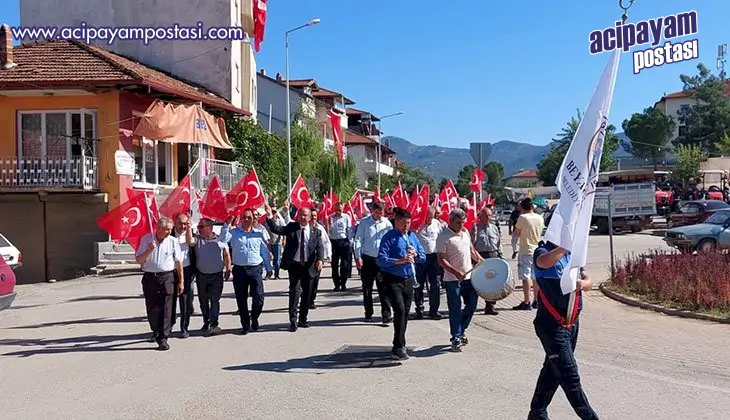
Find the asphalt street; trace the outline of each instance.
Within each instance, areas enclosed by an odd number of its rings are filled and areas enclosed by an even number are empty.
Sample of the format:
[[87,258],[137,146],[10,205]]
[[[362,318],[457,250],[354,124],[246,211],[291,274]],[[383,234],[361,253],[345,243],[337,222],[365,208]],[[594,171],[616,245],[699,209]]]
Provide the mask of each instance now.
[[[261,331],[244,336],[234,334],[239,327],[231,283],[226,284],[221,325],[227,332],[222,336],[205,338],[196,333],[188,339],[172,339],[170,352],[156,352],[148,337],[139,275],[112,277],[89,277],[66,282],[20,286],[14,308],[0,313],[0,419],[193,419],[203,417],[221,419],[438,419],[453,418],[524,419],[544,355],[531,327],[533,312],[509,310],[519,299],[519,292],[498,303],[499,316],[476,315],[468,333],[471,341],[462,354],[448,352],[448,321],[411,321],[407,330],[411,359],[400,364],[389,358],[393,329],[364,323],[357,277],[350,281],[351,290],[345,293],[331,292],[332,280],[323,278],[318,308],[310,313],[311,328],[293,333],[286,332],[287,280],[269,280]],[[586,392],[602,419],[730,419],[730,326],[671,317],[624,306],[594,291],[586,298],[577,356]],[[661,247],[660,237],[645,234],[615,236],[617,255]],[[589,268],[597,279],[606,277],[608,259],[608,237],[592,236]],[[560,389],[551,407],[551,419],[576,419]],[[202,322],[196,313],[191,326],[198,329]]]

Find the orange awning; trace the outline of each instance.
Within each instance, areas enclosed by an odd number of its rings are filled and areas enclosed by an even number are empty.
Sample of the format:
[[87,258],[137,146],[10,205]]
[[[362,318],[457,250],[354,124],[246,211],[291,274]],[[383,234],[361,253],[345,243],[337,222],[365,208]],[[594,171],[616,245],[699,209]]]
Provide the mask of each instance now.
[[204,110],[198,105],[180,105],[167,103],[160,101],[155,101],[146,111],[134,131],[133,135],[144,137],[148,139],[172,143],[199,144],[206,144],[212,147],[223,149],[233,149],[232,145],[228,139],[223,119],[215,117]]

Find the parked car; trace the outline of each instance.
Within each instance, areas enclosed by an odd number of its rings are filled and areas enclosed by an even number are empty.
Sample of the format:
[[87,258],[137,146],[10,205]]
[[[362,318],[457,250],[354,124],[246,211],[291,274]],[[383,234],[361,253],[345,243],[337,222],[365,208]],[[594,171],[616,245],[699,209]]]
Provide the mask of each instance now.
[[498,212],[497,218],[498,222],[505,224],[507,224],[510,218],[510,216],[512,212],[512,210],[502,210]]
[[14,290],[16,282],[15,274],[13,270],[6,262],[3,258],[0,258],[0,311],[4,310],[10,307],[16,296],[16,292]]
[[0,255],[5,262],[11,267],[9,268],[16,269],[22,265],[22,254],[5,236],[0,233]]
[[677,212],[670,213],[667,218],[667,228],[670,229],[676,227],[692,225],[701,223],[709,217],[715,212],[719,210],[730,209],[730,204],[723,201],[713,200],[697,200],[682,203]]
[[706,252],[715,249],[730,249],[730,209],[715,211],[705,220],[702,223],[674,228],[667,230],[664,240],[668,245],[676,248],[683,252]]

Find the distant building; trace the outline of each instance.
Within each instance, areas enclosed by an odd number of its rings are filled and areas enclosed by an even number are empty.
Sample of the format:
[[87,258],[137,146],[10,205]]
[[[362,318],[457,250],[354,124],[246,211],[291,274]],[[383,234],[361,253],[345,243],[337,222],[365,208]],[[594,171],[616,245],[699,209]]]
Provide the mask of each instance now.
[[535,170],[528,170],[522,169],[515,174],[511,176],[504,178],[503,181],[506,186],[520,187],[525,188],[530,187],[541,186],[542,184],[540,181],[538,172]]

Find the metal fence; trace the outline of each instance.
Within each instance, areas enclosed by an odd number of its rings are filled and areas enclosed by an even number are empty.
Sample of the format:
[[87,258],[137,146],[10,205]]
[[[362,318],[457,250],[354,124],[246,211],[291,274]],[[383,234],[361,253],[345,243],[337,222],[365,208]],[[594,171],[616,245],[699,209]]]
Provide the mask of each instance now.
[[216,175],[220,182],[223,191],[230,191],[234,185],[242,179],[245,175],[245,171],[242,165],[237,162],[231,162],[213,159],[200,159],[193,164],[188,173],[190,177],[191,187],[199,191],[207,190],[209,183]]
[[45,188],[95,190],[99,188],[98,177],[98,162],[96,157],[78,156],[71,157],[63,156],[30,156],[20,157],[14,156],[12,157],[0,157],[0,188],[26,189]]

